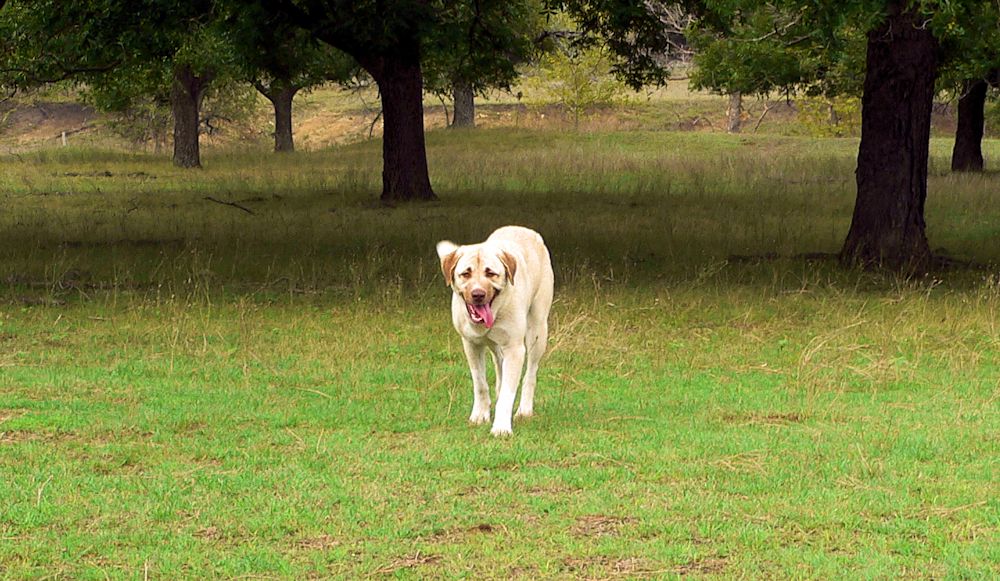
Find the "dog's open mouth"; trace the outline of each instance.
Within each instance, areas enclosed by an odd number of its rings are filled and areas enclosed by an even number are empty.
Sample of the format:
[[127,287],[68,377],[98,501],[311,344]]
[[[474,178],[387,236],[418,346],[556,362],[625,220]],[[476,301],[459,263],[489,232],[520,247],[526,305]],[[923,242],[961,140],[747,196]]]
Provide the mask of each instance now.
[[483,324],[487,329],[492,328],[494,322],[494,315],[492,309],[492,303],[480,304],[474,304],[466,303],[467,309],[471,319],[476,324]]

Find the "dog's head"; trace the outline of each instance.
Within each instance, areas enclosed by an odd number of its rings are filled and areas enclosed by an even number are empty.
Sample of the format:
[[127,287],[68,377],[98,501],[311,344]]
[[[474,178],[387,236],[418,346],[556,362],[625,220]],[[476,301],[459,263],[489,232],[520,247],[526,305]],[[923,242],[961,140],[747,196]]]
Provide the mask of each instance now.
[[504,250],[490,245],[482,244],[467,246],[458,246],[449,241],[442,241],[437,244],[437,252],[441,261],[442,270],[447,285],[463,298],[472,322],[491,328],[494,324],[493,303],[497,296],[509,285],[514,284],[517,262],[513,255]]

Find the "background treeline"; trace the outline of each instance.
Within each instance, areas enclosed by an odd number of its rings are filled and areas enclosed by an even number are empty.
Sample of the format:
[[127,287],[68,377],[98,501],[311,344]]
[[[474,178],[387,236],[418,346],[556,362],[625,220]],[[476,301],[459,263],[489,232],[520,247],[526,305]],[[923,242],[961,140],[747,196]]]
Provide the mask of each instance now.
[[761,1],[518,0],[509,2],[418,0],[351,1],[225,0],[123,2],[108,0],[0,0],[0,83],[8,95],[55,83],[74,82],[98,108],[155,117],[160,142],[171,125],[174,163],[182,167],[200,166],[199,135],[212,125],[204,110],[206,100],[238,106],[251,86],[273,104],[275,151],[293,150],[292,103],[296,93],[324,83],[377,86],[383,130],[382,201],[436,200],[425,152],[423,98],[427,92],[454,100],[454,125],[472,125],[475,95],[516,83],[528,63],[560,79],[561,100],[576,120],[588,101],[607,100],[615,85],[604,86],[586,73],[604,62],[620,82],[634,89],[663,85],[673,62],[692,59],[692,84],[730,96],[730,131],[739,131],[744,96],[806,96],[826,104],[829,118],[862,110],[855,213],[840,256],[845,263],[886,266],[909,271],[926,268],[933,259],[925,232],[924,211],[931,116],[935,97],[945,92],[958,98],[958,120],[952,167],[955,171],[980,171],[986,102],[996,89],[1000,57],[1000,8],[993,2],[917,0],[783,0]]

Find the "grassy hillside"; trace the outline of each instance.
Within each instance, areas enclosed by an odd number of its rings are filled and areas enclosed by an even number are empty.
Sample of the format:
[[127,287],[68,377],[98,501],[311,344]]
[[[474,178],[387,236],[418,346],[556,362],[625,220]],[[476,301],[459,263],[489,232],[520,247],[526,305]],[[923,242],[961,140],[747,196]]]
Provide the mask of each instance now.
[[[123,150],[133,152],[156,152],[153,140],[132,141],[122,136],[136,132],[141,124],[123,124],[120,115],[99,112],[81,102],[82,97],[78,89],[60,87],[20,96],[0,104],[0,153],[21,153],[61,146],[63,131],[70,146]],[[690,91],[685,78],[677,78],[663,88],[621,93],[614,104],[591,106],[580,120],[579,131],[590,132],[647,130],[651,131],[724,132],[728,99],[702,91]],[[381,135],[378,94],[374,88],[346,90],[332,85],[297,94],[294,104],[294,129],[297,149],[317,151],[331,146],[361,142]],[[791,136],[857,135],[859,119],[858,104],[837,104],[841,123],[837,128],[827,126],[829,116],[825,105],[813,100],[744,98],[744,133]],[[544,78],[508,90],[477,97],[477,123],[479,127],[565,131],[575,127],[571,114],[544,89],[548,86]],[[212,131],[203,126],[202,146],[205,150],[221,152],[240,150],[266,151],[273,146],[273,112],[265,98],[256,95],[256,107],[227,109],[212,121]],[[451,115],[451,102],[429,95],[425,97],[425,126],[431,130],[445,127]],[[943,102],[934,107],[933,134],[945,138],[953,136],[956,124],[954,103]],[[160,144],[161,151],[169,154],[169,142]],[[253,101],[255,93],[250,92],[241,99]],[[218,107],[209,100],[207,113]]]
[[[986,142],[992,170],[977,177],[947,173],[949,141],[934,140],[927,216],[932,246],[975,266],[945,269],[916,279],[841,270],[826,254],[838,251],[851,215],[856,140],[643,131],[561,132],[504,128],[429,133],[431,175],[442,202],[388,209],[375,204],[380,182],[378,141],[281,156],[257,152],[209,152],[203,171],[178,171],[163,157],[70,146],[0,157],[0,499],[0,577],[7,578],[565,578],[763,577],[786,578],[991,578],[1000,575],[1000,505],[997,486],[1000,285],[996,276],[1000,142]],[[549,241],[558,278],[549,355],[541,367],[534,420],[516,424],[512,439],[493,440],[486,427],[466,426],[472,392],[433,246],[441,237],[471,243],[507,222],[533,226]]]

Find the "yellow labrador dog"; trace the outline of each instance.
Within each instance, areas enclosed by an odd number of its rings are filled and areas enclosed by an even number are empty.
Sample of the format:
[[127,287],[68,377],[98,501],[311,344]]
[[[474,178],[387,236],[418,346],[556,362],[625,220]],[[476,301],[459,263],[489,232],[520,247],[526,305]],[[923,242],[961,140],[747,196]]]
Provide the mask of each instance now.
[[485,364],[486,349],[491,352],[495,363],[497,402],[491,433],[495,436],[511,436],[513,404],[524,364],[527,359],[517,417],[530,417],[533,413],[533,402],[538,366],[547,346],[548,316],[553,298],[554,277],[549,254],[541,236],[532,230],[517,226],[507,226],[495,230],[484,243],[458,246],[448,240],[436,244],[445,280],[453,291],[451,312],[454,326],[462,338],[473,381],[474,402],[469,421],[475,425],[489,422],[491,404]]

